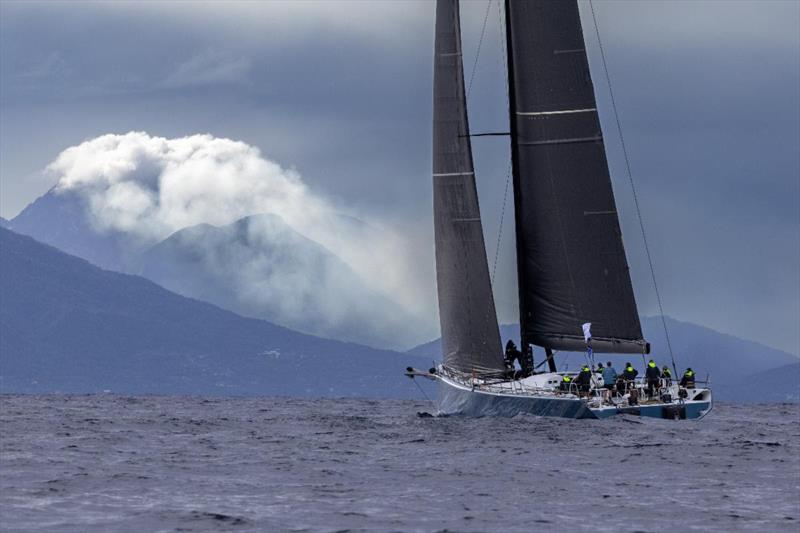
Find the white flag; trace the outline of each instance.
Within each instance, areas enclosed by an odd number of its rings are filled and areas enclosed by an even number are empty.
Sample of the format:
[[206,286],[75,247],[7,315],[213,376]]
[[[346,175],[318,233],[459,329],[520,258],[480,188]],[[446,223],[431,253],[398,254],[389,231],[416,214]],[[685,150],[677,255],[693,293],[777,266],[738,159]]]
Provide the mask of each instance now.
[[590,329],[591,327],[591,323],[584,323],[582,326],[584,337],[586,342],[588,343],[591,339],[591,333]]

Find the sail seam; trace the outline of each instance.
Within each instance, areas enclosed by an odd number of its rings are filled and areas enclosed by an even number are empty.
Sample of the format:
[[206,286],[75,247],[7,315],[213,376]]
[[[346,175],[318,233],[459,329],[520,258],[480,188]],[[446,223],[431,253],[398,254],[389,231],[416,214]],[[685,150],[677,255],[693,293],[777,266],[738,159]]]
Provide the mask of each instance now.
[[457,176],[474,175],[474,172],[458,172],[456,173],[433,173],[434,178],[435,177],[440,177]]
[[583,109],[557,110],[553,111],[525,112],[517,111],[515,115],[522,116],[535,116],[548,115],[571,114],[578,113],[595,112],[597,108],[585,108]]
[[602,136],[594,136],[592,137],[583,137],[577,138],[557,139],[537,141],[518,142],[519,145],[530,146],[543,145],[560,144],[577,143],[597,141],[602,141]]

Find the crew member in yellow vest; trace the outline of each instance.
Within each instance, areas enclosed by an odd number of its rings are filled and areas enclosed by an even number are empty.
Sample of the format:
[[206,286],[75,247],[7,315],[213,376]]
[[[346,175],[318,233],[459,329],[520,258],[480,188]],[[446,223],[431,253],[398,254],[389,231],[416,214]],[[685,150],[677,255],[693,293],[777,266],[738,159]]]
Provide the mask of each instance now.
[[575,381],[578,386],[581,395],[588,395],[591,385],[592,369],[587,365],[583,365],[580,372]]
[[664,386],[667,387],[671,386],[672,381],[672,377],[671,372],[666,364],[662,368],[661,374],[663,382],[664,382]]
[[568,375],[565,374],[562,378],[559,388],[561,391],[565,392],[569,392],[572,381],[572,378]]
[[648,363],[645,375],[647,383],[647,392],[648,398],[652,398],[656,392],[660,384],[661,372],[652,358]]
[[695,373],[690,366],[684,373],[680,382],[680,386],[687,388],[695,388]]
[[618,384],[618,391],[622,394],[626,394],[630,388],[634,387],[634,382],[639,372],[628,362],[626,364],[621,376],[621,388]]

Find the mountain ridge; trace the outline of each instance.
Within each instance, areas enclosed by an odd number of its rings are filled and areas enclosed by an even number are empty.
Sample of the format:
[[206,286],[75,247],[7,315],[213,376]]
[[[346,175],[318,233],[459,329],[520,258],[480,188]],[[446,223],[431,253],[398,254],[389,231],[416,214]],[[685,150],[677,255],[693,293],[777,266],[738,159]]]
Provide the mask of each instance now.
[[[379,347],[404,348],[408,345],[402,328],[414,323],[419,330],[426,324],[408,312],[390,296],[375,289],[334,251],[298,232],[276,214],[253,214],[223,225],[199,224],[181,228],[160,241],[146,245],[125,232],[96,229],[85,199],[73,191],[59,191],[54,187],[30,204],[8,223],[8,228],[73,255],[81,257],[102,268],[143,276],[172,291],[209,302],[244,316],[264,319],[302,332]],[[329,220],[337,239],[349,242],[378,238],[380,232],[359,218],[336,213]]]
[[355,271],[327,248],[297,232],[276,214],[250,215],[225,226],[201,224],[179,230],[142,253],[133,271],[174,292],[209,302],[244,316],[264,319],[305,333],[375,346],[402,344],[398,338],[402,325],[412,323],[413,319],[389,298],[370,289]]
[[395,352],[301,334],[262,320],[242,317],[207,303],[177,295],[141,277],[104,270],[84,260],[6,229],[0,229],[0,390],[5,393],[94,392],[180,394],[251,395],[416,397],[417,393],[402,374],[406,364],[422,364],[426,361]]

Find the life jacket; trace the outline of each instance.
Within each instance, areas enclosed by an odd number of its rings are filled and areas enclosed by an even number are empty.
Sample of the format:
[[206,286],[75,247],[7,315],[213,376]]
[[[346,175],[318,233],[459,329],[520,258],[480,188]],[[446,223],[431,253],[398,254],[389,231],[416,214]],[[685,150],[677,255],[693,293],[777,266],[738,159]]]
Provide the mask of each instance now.
[[671,372],[668,368],[664,368],[662,371],[662,376],[665,378],[671,378]]
[[656,365],[654,361],[650,361],[648,364],[649,367],[652,368],[656,368],[657,365]]
[[562,382],[565,383],[570,383],[572,380],[571,376],[565,375],[562,378]]

